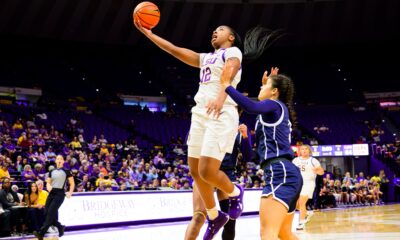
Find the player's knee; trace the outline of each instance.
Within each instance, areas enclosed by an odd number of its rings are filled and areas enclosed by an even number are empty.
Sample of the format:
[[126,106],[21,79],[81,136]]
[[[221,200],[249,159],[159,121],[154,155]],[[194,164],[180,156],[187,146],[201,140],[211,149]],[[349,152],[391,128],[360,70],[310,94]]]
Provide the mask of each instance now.
[[198,214],[194,214],[192,218],[192,221],[198,226],[199,226],[200,229],[201,227],[204,223],[206,218],[205,219],[206,213],[207,212],[201,212],[201,213],[199,212]]
[[194,171],[192,172],[191,170],[190,174],[191,172],[191,175],[193,178],[194,179],[200,178],[200,175],[198,171]]
[[199,174],[202,179],[207,180],[212,179],[217,176],[218,172],[218,168],[217,170],[207,167],[202,167],[204,168],[199,169]]

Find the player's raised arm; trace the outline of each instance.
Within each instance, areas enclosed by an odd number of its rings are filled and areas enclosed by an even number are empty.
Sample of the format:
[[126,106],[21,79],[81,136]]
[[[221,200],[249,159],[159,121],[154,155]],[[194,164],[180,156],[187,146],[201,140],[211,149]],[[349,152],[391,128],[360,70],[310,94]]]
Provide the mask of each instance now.
[[136,19],[134,23],[137,29],[141,32],[154,43],[160,48],[173,56],[183,62],[193,67],[200,68],[200,54],[189,49],[178,47],[173,44],[170,42],[160,37],[153,33],[152,32],[152,31],[145,28],[141,25],[140,20]]

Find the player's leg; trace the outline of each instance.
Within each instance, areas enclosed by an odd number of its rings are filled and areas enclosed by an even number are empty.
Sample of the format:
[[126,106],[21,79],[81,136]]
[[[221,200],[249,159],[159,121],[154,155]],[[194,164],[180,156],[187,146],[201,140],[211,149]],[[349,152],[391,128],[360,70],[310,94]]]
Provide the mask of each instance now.
[[308,200],[308,195],[300,195],[299,201],[298,199],[300,210],[300,216],[299,227],[298,225],[297,230],[303,230],[305,226],[305,219],[307,211],[306,206],[306,204]]
[[[234,191],[234,185],[226,175],[223,171],[220,170],[221,160],[217,159],[217,158],[205,156],[201,156],[199,163],[199,173],[202,179],[211,186],[214,186],[222,191],[226,193],[230,193]],[[214,196],[203,196],[203,189],[199,187],[200,191],[206,206],[206,208],[214,207],[215,203]],[[220,154],[225,156],[225,153]],[[212,187],[211,190],[212,192]]]
[[[229,214],[231,218],[235,219],[240,216],[243,208],[242,204],[243,196],[243,190],[241,186],[235,186],[223,171],[220,170],[221,163],[226,153],[232,151],[237,134],[238,118],[238,114],[236,108],[224,108],[222,113],[218,119],[210,119],[206,124],[206,129],[203,142],[199,164],[199,172],[202,179],[210,185],[219,189],[229,195],[231,205]],[[203,194],[203,190],[199,185],[199,189],[207,210],[215,206],[215,202],[213,197]]]
[[[229,220],[224,226],[222,234],[222,240],[234,240],[235,238],[235,232],[236,220],[230,218]],[[225,193],[220,190],[217,191],[217,196],[219,201],[219,205],[222,212],[229,214],[229,196]]]
[[261,198],[260,209],[260,232],[262,240],[277,240],[283,223],[287,215],[288,209],[280,202],[272,198],[272,194],[271,196]]
[[292,224],[294,216],[294,212],[288,214],[287,215],[284,220],[284,221],[282,224],[279,234],[279,239],[282,240],[296,240],[298,239],[296,235],[292,233]]
[[264,169],[266,186],[264,187],[260,207],[260,221],[261,239],[278,239],[278,237],[289,239],[296,239],[292,235],[291,229],[293,217],[288,217],[288,212],[293,213],[296,207],[296,203],[298,200],[303,183],[299,169],[294,164],[287,160],[283,160],[264,167]]
[[193,186],[193,192],[192,196],[193,204],[193,216],[186,230],[185,236],[185,240],[196,240],[202,227],[205,222],[206,218],[206,211],[202,200],[196,185],[195,183]]

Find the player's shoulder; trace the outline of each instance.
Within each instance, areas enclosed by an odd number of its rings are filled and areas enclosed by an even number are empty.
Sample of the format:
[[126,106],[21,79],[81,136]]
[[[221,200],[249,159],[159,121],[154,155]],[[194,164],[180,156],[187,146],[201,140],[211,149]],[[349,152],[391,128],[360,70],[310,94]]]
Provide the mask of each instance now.
[[238,47],[234,46],[228,48],[227,49],[226,47],[225,52],[232,53],[242,54],[242,52]]
[[315,162],[319,162],[319,160],[317,158],[313,157],[311,157],[311,161]]
[[68,176],[72,175],[72,174],[71,170],[64,168],[59,169],[62,171]]

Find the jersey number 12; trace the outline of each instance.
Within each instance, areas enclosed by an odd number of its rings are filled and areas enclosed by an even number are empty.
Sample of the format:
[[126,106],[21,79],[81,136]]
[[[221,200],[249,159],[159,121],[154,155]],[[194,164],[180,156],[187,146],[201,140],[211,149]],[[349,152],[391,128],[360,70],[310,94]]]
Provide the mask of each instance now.
[[200,83],[204,83],[210,81],[211,77],[211,70],[208,66],[207,68],[202,69],[202,76],[200,80]]

